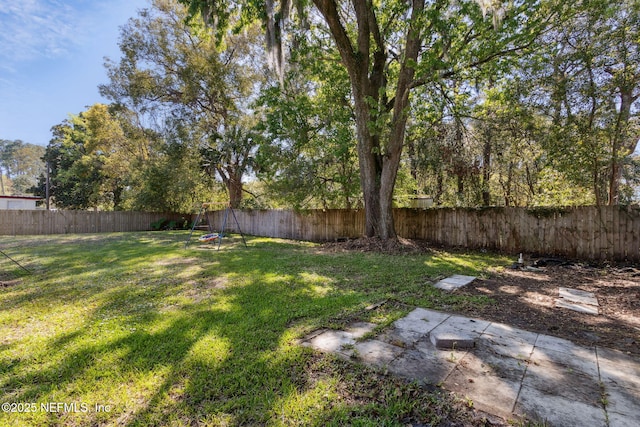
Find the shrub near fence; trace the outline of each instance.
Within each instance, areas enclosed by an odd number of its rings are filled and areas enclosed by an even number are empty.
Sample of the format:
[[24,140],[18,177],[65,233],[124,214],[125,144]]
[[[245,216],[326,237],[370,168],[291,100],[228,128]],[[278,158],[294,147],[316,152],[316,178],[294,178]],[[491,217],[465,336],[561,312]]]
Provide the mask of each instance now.
[[[521,252],[552,256],[551,255],[590,260],[607,260],[640,262],[640,209],[636,207],[602,206],[604,207],[544,208],[530,209],[518,208],[450,209],[446,208],[430,209],[395,209],[394,213],[398,235],[406,238],[421,239],[440,245],[477,249],[483,248],[515,254]],[[357,238],[364,234],[364,212],[360,210],[318,210],[299,212],[288,210],[236,210],[235,213],[243,233],[254,235],[314,241],[328,241],[344,238]],[[209,212],[209,220],[219,230],[223,221],[224,211]],[[230,230],[237,228],[232,216],[226,221]]]
[[[56,211],[34,210],[2,210],[0,214],[0,235],[36,235],[82,233],[120,232],[143,231],[152,230],[151,224],[162,219],[181,221],[184,216],[173,213],[157,213],[118,211],[104,212],[60,210]],[[186,219],[191,220],[191,216],[187,214]]]

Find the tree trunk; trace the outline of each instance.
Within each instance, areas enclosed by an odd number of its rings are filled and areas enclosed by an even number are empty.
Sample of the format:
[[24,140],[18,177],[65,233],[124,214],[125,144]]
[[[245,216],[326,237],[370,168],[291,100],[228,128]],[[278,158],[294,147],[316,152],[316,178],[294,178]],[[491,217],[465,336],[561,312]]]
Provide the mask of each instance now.
[[219,175],[220,175],[229,195],[229,204],[231,208],[239,208],[242,201],[243,190],[242,177],[242,172],[229,167],[224,168],[220,167],[215,167]]
[[241,178],[231,174],[229,178],[226,183],[229,196],[229,201],[230,207],[234,209],[239,208],[242,201],[243,191],[243,187],[242,183]]
[[381,146],[380,131],[371,125],[382,115],[389,112],[389,105],[381,94],[386,87],[386,61],[388,53],[380,34],[378,23],[371,5],[363,1],[354,2],[357,25],[357,40],[353,43],[344,27],[335,0],[314,0],[315,5],[323,16],[335,41],[343,63],[349,74],[354,102],[361,184],[365,207],[365,236],[377,236],[384,240],[396,238],[393,214],[393,194],[404,140],[407,117],[406,112],[409,105],[409,94],[415,71],[414,66],[421,46],[418,20],[424,7],[424,0],[413,0],[411,18],[392,105],[393,113],[389,127],[391,131],[385,147]]
[[631,105],[639,98],[632,95],[633,86],[620,88],[620,110],[617,118],[613,140],[612,154],[610,175],[608,205],[614,205],[619,203],[619,185],[622,178],[622,169],[621,164],[624,157],[631,154],[635,150],[637,142],[637,138],[633,137],[629,137],[629,123],[631,115]]

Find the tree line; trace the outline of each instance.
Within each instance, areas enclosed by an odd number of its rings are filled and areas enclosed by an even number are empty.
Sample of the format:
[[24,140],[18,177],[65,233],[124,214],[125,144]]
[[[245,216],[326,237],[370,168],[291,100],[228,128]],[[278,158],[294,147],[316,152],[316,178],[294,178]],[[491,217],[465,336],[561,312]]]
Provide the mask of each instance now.
[[44,172],[44,165],[41,159],[45,151],[44,147],[24,142],[21,140],[10,140],[0,139],[0,195],[23,195],[31,192],[37,181],[37,177]]
[[[368,234],[390,239],[396,235],[389,212],[392,206],[409,206],[412,196],[428,195],[437,206],[530,206],[626,204],[637,202],[640,164],[634,153],[639,138],[640,58],[640,5],[635,1],[511,1],[428,1],[337,2],[155,0],[120,29],[120,58],[104,63],[110,80],[99,88],[109,105],[97,104],[55,126],[44,157],[51,167],[51,193],[58,207],[190,211],[201,202],[229,200],[234,207],[365,208]],[[44,175],[37,191],[43,195]]]

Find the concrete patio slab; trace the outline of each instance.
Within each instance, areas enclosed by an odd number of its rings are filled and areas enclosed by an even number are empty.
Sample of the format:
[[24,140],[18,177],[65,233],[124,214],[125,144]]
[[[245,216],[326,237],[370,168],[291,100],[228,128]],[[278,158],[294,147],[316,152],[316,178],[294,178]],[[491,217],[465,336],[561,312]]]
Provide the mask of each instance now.
[[441,280],[437,282],[434,286],[439,289],[447,291],[451,291],[466,285],[474,281],[477,278],[473,276],[458,275],[454,275],[447,278]]
[[533,387],[522,386],[514,412],[514,413],[526,416],[528,418],[554,426],[582,426],[607,427],[607,420],[605,410],[597,405],[592,405],[569,399],[560,396],[547,394]]
[[[640,390],[640,363],[627,355],[621,352],[613,350],[601,348],[596,349],[598,359],[599,369],[602,382],[606,385],[622,387],[628,389],[635,389]],[[640,393],[638,397],[640,400]]]
[[355,357],[363,362],[379,367],[383,367],[389,364],[403,352],[403,349],[397,346],[378,340],[369,340],[361,342],[357,342],[354,346],[355,351],[352,357]]
[[522,330],[505,325],[493,323],[486,328],[478,342],[478,347],[483,348],[491,348],[491,350],[500,354],[523,360],[527,360],[530,356],[533,350],[538,334]]
[[551,363],[545,363],[539,364],[532,361],[528,367],[522,383],[522,387],[527,387],[538,390],[548,396],[553,396],[562,397],[577,402],[581,402],[585,404],[598,406],[602,405],[602,395],[599,384],[597,374],[595,376],[576,370],[572,369],[565,365],[558,365]]
[[345,332],[353,338],[356,339],[362,338],[365,335],[373,331],[377,325],[373,323],[365,322],[355,322],[350,324],[346,327]]
[[[501,324],[423,309],[415,309],[405,317],[395,322],[390,329],[371,339],[361,340],[365,335],[374,330],[375,325],[364,323],[351,324],[345,331],[320,330],[303,339],[303,344],[371,365],[420,384],[440,385],[446,389],[466,396],[475,408],[509,419],[521,417],[544,422],[551,426],[580,425],[616,427],[636,426],[640,416],[640,360],[618,351],[597,347],[584,347],[560,338],[526,331]],[[437,336],[450,332],[469,337],[477,344],[474,348],[439,349]]]
[[531,367],[539,366],[544,369],[560,369],[564,371],[569,375],[575,372],[582,373],[594,378],[599,376],[597,358],[595,348],[585,347],[579,347],[575,349],[570,353],[537,347],[532,353],[530,357]]
[[609,422],[608,427],[637,427],[638,423],[638,418],[633,418],[613,412],[608,412],[608,420]]
[[615,413],[618,418],[628,418],[636,420],[636,427],[640,418],[640,408],[638,404],[638,399],[640,396],[640,389],[636,388],[627,388],[609,384],[611,385],[605,385],[606,394],[603,398],[606,403],[606,408],[610,416]]
[[394,322],[394,326],[397,328],[420,333],[427,334],[452,315],[449,314],[437,312],[420,308],[416,308],[406,316]]
[[545,349],[552,350],[570,355],[574,353],[579,351],[582,347],[570,341],[561,338],[555,337],[548,335],[540,334],[536,340],[535,347]]
[[435,357],[436,353],[432,353],[432,357],[427,357],[425,352],[418,350],[411,349],[406,351],[388,365],[389,371],[394,374],[407,379],[411,381],[415,381],[420,384],[432,384],[436,385],[444,382],[445,378],[450,375],[459,359],[454,355],[448,360],[445,358]]
[[351,356],[352,352],[350,348],[355,343],[355,339],[351,335],[346,333],[343,331],[326,330],[316,335],[312,338],[302,343],[304,345],[312,347],[323,352],[334,353],[347,358]]
[[407,348],[414,346],[418,340],[420,340],[424,335],[424,333],[417,332],[403,328],[393,327],[387,331],[383,332],[380,337],[381,340],[400,347]]
[[[471,400],[475,408],[507,418],[511,417],[520,389],[520,379],[525,369],[525,365],[518,367],[516,363],[511,363],[511,367],[505,369],[504,365],[489,362],[469,351],[452,372],[445,380],[443,387],[449,390],[460,394]],[[519,375],[512,372],[507,372],[508,369],[519,371]]]

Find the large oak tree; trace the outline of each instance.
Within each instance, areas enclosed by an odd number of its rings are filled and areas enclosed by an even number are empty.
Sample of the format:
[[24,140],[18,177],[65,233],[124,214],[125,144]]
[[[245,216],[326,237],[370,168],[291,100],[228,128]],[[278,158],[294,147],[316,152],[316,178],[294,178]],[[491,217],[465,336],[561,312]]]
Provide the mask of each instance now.
[[505,2],[494,0],[411,0],[355,1],[313,0],[314,8],[306,7],[307,2],[297,1],[295,10],[291,1],[259,0],[230,1],[226,0],[180,0],[190,7],[191,14],[201,13],[215,30],[218,40],[224,40],[231,27],[258,19],[264,22],[268,50],[274,69],[282,73],[287,43],[287,25],[293,21],[303,28],[322,25],[330,35],[338,50],[349,79],[354,107],[361,186],[365,205],[365,234],[386,240],[396,237],[392,211],[393,194],[405,140],[405,132],[412,92],[415,88],[455,75],[462,75],[532,45],[536,37],[553,17],[555,13],[550,2],[524,0]]

